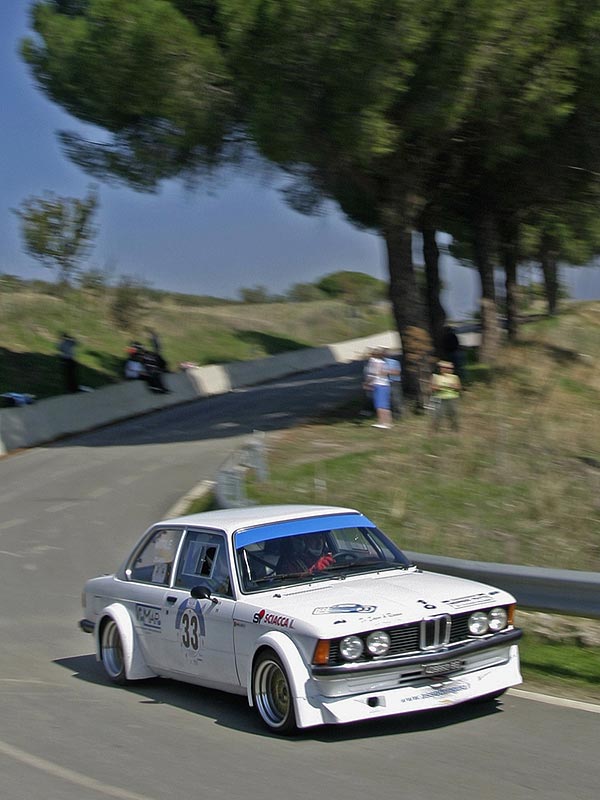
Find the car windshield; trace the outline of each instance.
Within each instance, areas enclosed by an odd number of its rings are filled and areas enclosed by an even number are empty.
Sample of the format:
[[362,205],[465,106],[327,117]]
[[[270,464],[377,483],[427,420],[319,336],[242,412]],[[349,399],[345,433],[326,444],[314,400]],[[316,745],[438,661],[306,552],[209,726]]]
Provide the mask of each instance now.
[[273,530],[273,526],[266,526],[261,539],[261,529],[253,529],[252,534],[239,537],[236,545],[237,565],[241,588],[245,592],[264,591],[272,586],[281,587],[307,581],[341,578],[351,574],[392,569],[407,569],[411,564],[404,555],[383,533],[373,526],[329,527],[327,518],[318,520],[324,528],[318,530],[313,517],[306,526],[295,524],[295,530],[287,535],[286,523]]

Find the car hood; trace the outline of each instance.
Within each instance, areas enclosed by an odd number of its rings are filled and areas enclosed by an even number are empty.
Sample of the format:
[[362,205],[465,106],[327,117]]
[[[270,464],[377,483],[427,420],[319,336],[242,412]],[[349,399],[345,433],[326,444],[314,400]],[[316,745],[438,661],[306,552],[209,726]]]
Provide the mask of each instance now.
[[506,591],[475,581],[418,570],[386,571],[293,587],[252,597],[252,602],[240,603],[236,616],[241,620],[277,628],[292,628],[321,636],[339,636],[349,632],[358,632],[371,629],[374,625],[387,627],[416,621],[439,614],[451,614],[514,602],[514,597]]

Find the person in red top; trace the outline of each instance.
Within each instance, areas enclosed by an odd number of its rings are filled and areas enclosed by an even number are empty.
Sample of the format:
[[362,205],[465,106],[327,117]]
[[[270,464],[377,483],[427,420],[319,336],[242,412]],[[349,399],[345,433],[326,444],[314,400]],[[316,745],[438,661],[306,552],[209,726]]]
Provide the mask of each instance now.
[[325,533],[319,532],[289,538],[282,541],[282,550],[276,569],[278,574],[293,574],[308,575],[325,569],[334,563],[334,558],[331,552],[326,552],[327,546]]

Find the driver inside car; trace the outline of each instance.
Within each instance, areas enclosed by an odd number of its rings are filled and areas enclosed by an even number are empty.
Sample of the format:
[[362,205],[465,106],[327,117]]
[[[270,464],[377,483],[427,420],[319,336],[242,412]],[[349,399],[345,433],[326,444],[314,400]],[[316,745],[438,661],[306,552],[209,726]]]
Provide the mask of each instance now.
[[334,564],[334,558],[331,552],[327,550],[327,541],[324,532],[318,532],[289,538],[282,541],[281,553],[276,570],[278,574],[311,574],[325,569]]

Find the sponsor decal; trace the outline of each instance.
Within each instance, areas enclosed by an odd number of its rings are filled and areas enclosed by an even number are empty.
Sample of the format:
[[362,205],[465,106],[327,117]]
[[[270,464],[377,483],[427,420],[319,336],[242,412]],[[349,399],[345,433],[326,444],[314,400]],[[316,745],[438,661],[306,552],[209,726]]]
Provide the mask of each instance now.
[[431,610],[436,609],[436,606],[433,604],[424,600],[417,600],[417,603],[422,604],[426,609]]
[[465,663],[463,660],[456,659],[449,661],[429,664],[424,667],[424,673],[428,675],[439,675],[444,674],[461,669]]
[[403,616],[403,612],[388,612],[381,614],[374,617],[373,616],[361,618],[360,621],[376,622],[384,620],[388,620],[396,617]]
[[338,604],[332,606],[315,608],[312,613],[314,615],[337,614],[363,613],[370,614],[377,610],[377,606],[357,604]]
[[136,618],[138,622],[143,628],[151,630],[161,630],[161,612],[160,608],[140,604],[136,604],[135,608]]
[[468,689],[470,685],[466,682],[455,682],[441,685],[415,695],[400,698],[402,703],[408,703],[438,699],[443,703],[445,697],[459,694]]
[[295,620],[289,617],[268,612],[264,609],[262,609],[253,615],[252,621],[256,624],[265,624],[283,628],[293,629]]
[[483,593],[451,599],[443,602],[456,609],[460,609],[489,602],[491,599],[490,595]]

